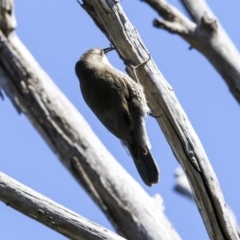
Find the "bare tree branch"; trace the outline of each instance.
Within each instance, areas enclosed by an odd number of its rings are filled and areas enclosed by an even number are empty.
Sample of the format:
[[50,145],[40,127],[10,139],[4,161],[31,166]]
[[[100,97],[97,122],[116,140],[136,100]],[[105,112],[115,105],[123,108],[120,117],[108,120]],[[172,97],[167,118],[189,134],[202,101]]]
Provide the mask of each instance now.
[[151,198],[129,174],[122,168],[105,148],[79,113],[60,91],[51,80],[34,59],[15,34],[14,32],[8,35],[7,39],[0,30],[0,74],[0,85],[19,111],[23,112],[29,119],[61,161],[74,177],[84,188],[109,219],[114,226],[117,232],[129,239],[149,239],[163,240],[181,239],[165,216],[163,212],[162,202],[160,196]]
[[174,187],[174,190],[180,194],[181,194],[186,197],[192,199],[190,200],[194,200],[194,195],[188,182],[188,180],[183,170],[180,167],[175,170],[175,177],[176,183]]
[[158,14],[164,19],[155,19],[153,22],[154,26],[160,28],[168,30],[169,32],[177,34],[187,41],[191,46],[191,47],[196,49],[204,55],[224,79],[229,88],[236,100],[240,103],[240,56],[238,51],[235,46],[226,33],[204,0],[181,0],[181,1],[192,18],[193,22],[188,19],[179,11],[164,0],[142,0],[145,2],[158,12]]
[[[175,172],[176,184],[175,182],[174,190],[178,193],[192,200],[194,200],[194,196],[190,186],[189,184],[186,176],[181,168],[177,168]],[[239,237],[240,237],[240,228],[238,224],[237,219],[234,213],[228,205],[228,208],[229,214],[234,224]]]
[[7,205],[45,225],[54,230],[67,237],[71,239],[80,240],[123,240],[123,238],[119,236],[105,228],[87,219],[56,203],[42,195],[27,187],[6,175],[0,172],[0,200],[4,202]]
[[[145,90],[149,104],[155,116],[161,116],[157,120],[166,138],[172,149],[174,154],[184,169],[196,197],[197,204],[209,235],[210,239],[238,239],[236,231],[229,217],[222,193],[217,179],[199,139],[193,129],[185,113],[181,107],[171,87],[160,73],[152,59],[137,70],[138,77]],[[136,65],[148,59],[149,54],[136,30],[131,24],[125,15],[119,3],[113,0],[103,0],[99,1],[93,0],[84,0],[82,6],[92,18],[96,24],[116,48],[120,56],[127,65]]]

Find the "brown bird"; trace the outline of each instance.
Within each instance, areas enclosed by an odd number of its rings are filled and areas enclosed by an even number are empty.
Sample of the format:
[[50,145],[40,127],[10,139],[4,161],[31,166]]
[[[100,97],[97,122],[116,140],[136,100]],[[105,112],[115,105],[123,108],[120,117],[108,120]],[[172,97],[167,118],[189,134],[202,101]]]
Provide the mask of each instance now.
[[122,141],[123,144],[128,148],[140,175],[145,184],[150,186],[158,182],[159,176],[159,172],[158,167],[150,151],[151,146],[147,135],[144,117],[148,113],[149,109],[147,105],[145,96],[141,85],[137,83],[131,78],[111,65],[106,57],[106,53],[114,49],[113,47],[104,49],[94,48],[89,50],[82,55],[75,65],[75,71],[80,83],[81,90],[84,100],[97,117],[109,131]]

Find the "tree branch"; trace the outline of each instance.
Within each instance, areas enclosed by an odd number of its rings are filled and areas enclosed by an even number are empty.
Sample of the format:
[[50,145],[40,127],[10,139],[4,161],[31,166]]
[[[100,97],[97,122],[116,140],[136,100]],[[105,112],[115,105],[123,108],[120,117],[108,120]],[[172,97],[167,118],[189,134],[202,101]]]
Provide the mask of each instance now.
[[27,187],[13,179],[4,174],[0,171],[0,200],[7,205],[28,216],[56,231],[70,239],[79,240],[101,240],[105,239],[114,240],[123,240],[123,238],[119,236],[105,228],[89,220],[54,202],[42,195]]
[[[192,201],[194,200],[194,196],[190,186],[189,184],[186,176],[181,168],[177,168],[175,172],[176,184],[175,182],[174,190],[178,193],[192,200]],[[228,205],[228,208],[229,214],[235,227],[239,237],[240,237],[240,228],[238,224],[237,219],[234,213]]]
[[[181,107],[171,87],[160,73],[152,59],[142,67],[137,69],[138,78],[144,87],[148,102],[152,111],[155,116],[162,116],[157,119],[160,126],[177,159],[183,167],[194,192],[196,201],[210,238],[219,240],[224,239],[238,239],[236,231],[229,217],[222,193],[217,179],[199,139],[193,129],[185,113]],[[126,64],[135,66],[147,59],[149,54],[136,30],[131,24],[125,15],[118,1],[110,0],[103,0],[99,1],[93,0],[84,0],[82,6],[92,18],[96,24],[116,48],[120,56]]]
[[181,194],[186,197],[192,200],[194,200],[194,195],[188,182],[188,180],[182,169],[180,167],[175,170],[175,175],[176,183],[174,187],[174,189],[177,193]]
[[238,51],[235,46],[226,33],[204,0],[181,0],[181,1],[192,18],[193,22],[188,19],[179,11],[164,0],[142,0],[151,6],[164,19],[155,19],[153,23],[155,27],[165,29],[172,33],[177,34],[187,41],[191,46],[191,47],[196,49],[204,55],[220,74],[225,81],[236,100],[240,103],[240,56]]
[[114,226],[117,232],[129,239],[149,239],[163,240],[181,239],[165,216],[161,204],[160,197],[151,198],[129,174],[122,168],[105,148],[79,113],[60,91],[38,64],[18,38],[14,32],[5,37],[0,30],[0,68],[3,74],[0,74],[0,85],[19,111],[23,112],[29,119],[61,161],[75,178],[79,182],[105,214]]

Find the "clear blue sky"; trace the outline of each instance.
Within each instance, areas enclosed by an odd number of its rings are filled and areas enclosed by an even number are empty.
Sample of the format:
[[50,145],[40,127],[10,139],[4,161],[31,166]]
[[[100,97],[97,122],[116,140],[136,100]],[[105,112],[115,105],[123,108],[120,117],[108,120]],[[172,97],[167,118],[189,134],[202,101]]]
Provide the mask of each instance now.
[[[94,47],[109,47],[109,42],[93,23],[89,16],[83,11],[76,1],[60,1],[54,0],[46,2],[36,0],[34,1],[16,1],[17,34],[33,55],[57,85],[82,114],[101,140],[109,150],[151,196],[158,192],[163,197],[166,215],[184,240],[201,240],[208,239],[204,226],[194,203],[173,192],[175,169],[178,165],[159,127],[153,118],[147,117],[147,125],[154,155],[161,169],[161,182],[152,188],[144,186],[130,158],[122,147],[119,141],[105,129],[87,107],[83,100],[79,90],[79,84],[74,72],[74,64],[83,52]],[[195,50],[188,50],[189,45],[177,36],[152,27],[152,19],[158,15],[145,4],[138,1],[120,1],[128,16],[139,32],[144,42],[162,73],[172,86],[180,102],[187,114],[203,145],[220,182],[226,200],[240,220],[240,201],[239,188],[240,176],[239,172],[240,140],[239,122],[240,118],[240,108],[222,79],[204,57]],[[0,101],[0,130],[1,134],[0,143],[1,153],[0,170],[24,184],[91,220],[112,230],[113,228],[105,217],[62,165],[24,115],[18,114],[6,96],[4,101]],[[36,240],[49,239],[59,240],[65,237],[26,217],[0,202],[0,239],[6,240],[15,239],[21,240],[32,239]],[[213,10],[236,45],[240,50],[239,17],[240,2],[236,0],[230,1],[209,1]],[[118,57],[116,53],[109,53],[109,59],[114,66],[124,71],[124,66]],[[169,1],[179,6],[179,1]]]

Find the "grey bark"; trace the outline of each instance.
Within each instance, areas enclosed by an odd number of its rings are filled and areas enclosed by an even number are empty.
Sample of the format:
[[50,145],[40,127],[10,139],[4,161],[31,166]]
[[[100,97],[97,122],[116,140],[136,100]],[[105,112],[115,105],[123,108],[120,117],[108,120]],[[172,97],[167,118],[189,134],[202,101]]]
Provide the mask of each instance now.
[[162,239],[167,240],[180,238],[164,214],[160,195],[153,198],[149,196],[131,176],[123,169],[106,149],[92,131],[84,119],[60,91],[38,64],[24,46],[14,32],[5,36],[0,30],[0,85],[19,112],[23,112],[29,119],[61,161],[69,171],[88,193],[109,219],[119,234],[123,235],[128,239],[154,239],[158,240]]
[[101,226],[75,213],[59,204],[56,203],[42,195],[27,187],[6,175],[0,172],[0,200],[4,202],[8,206],[9,206],[43,224],[56,231],[61,234],[70,239],[79,240],[125,240],[121,237]]
[[240,55],[234,44],[222,27],[220,23],[207,4],[204,0],[181,0],[184,6],[191,17],[192,21],[187,18],[178,10],[172,6],[165,0],[143,0],[148,4],[164,19],[155,19],[153,23],[155,27],[165,29],[170,32],[180,36],[189,43],[191,47],[196,49],[203,54],[219,73],[225,81],[236,100],[240,104]]
[[[181,106],[176,97],[172,88],[160,73],[152,59],[150,59],[146,64],[137,69],[137,74],[140,81],[144,87],[149,105],[155,116],[161,116],[157,120],[175,156],[184,169],[195,196],[196,202],[210,238],[215,240],[228,239],[239,239],[233,224],[229,216],[221,189],[216,176],[210,164],[202,145]],[[108,0],[96,1],[98,0],[84,0],[82,6],[92,18],[96,24],[116,48],[120,56],[126,64],[135,66],[148,59],[149,54],[136,30],[131,24],[124,13],[118,1]]]
[[[175,171],[175,178],[176,182],[174,188],[175,191],[183,196],[184,196],[192,200],[194,200],[194,196],[192,191],[185,174],[184,175],[184,171],[180,168],[177,168]],[[229,206],[227,206],[228,208],[229,214],[232,221],[233,222],[239,237],[240,237],[240,228],[236,217],[234,213]]]

